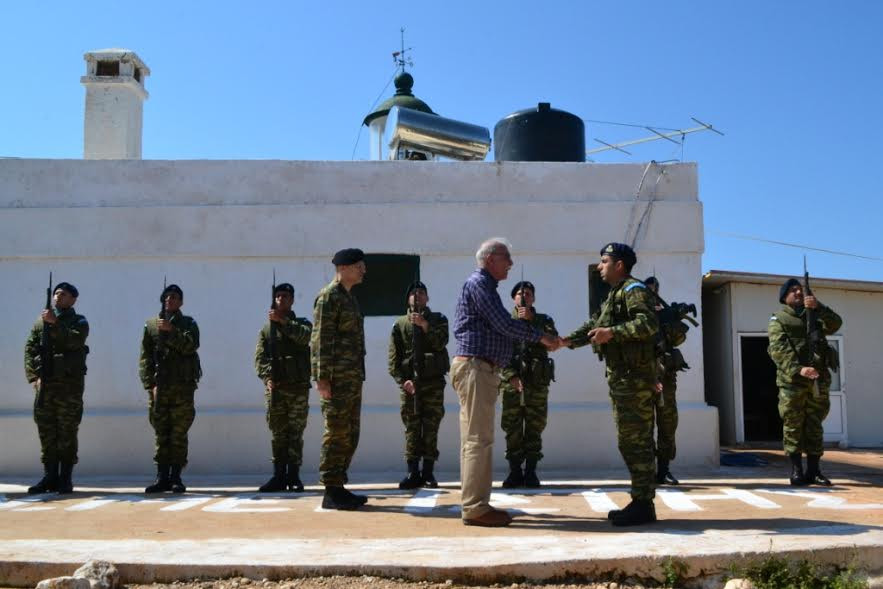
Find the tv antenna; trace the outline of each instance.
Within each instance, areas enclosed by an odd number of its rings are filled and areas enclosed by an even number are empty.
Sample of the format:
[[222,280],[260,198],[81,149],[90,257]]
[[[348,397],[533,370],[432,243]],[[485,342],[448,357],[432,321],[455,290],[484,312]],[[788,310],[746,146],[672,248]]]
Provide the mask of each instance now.
[[686,135],[698,132],[707,131],[711,131],[723,137],[724,133],[713,127],[711,124],[705,123],[693,117],[689,117],[700,126],[683,129],[677,129],[663,132],[651,126],[643,125],[643,128],[654,134],[652,136],[615,143],[610,143],[598,138],[594,138],[594,141],[600,143],[604,146],[585,151],[587,156],[598,153],[614,150],[621,152],[627,155],[633,155],[623,147],[625,147],[664,139],[682,147],[683,146]]
[[406,52],[412,51],[412,47],[405,48],[404,33],[406,28],[402,27],[400,30],[401,38],[401,49],[392,53],[393,60],[397,67],[401,67],[401,73],[405,73],[405,69],[406,65],[411,67],[415,66],[410,57],[406,56]]

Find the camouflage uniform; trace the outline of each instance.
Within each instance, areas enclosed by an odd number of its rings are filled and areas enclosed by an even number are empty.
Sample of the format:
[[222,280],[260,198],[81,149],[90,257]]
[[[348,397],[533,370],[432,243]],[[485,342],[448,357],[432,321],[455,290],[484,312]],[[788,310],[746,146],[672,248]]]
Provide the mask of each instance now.
[[341,486],[347,482],[347,471],[359,441],[362,386],[365,376],[364,358],[365,354],[364,323],[357,299],[335,279],[320,291],[314,303],[314,325],[310,342],[311,370],[314,381],[329,381],[332,393],[332,399],[319,399],[325,423],[319,467],[321,484],[328,486]]
[[[43,318],[37,320],[30,331],[26,344],[24,359],[26,378],[35,388],[34,419],[37,425],[41,446],[41,460],[44,466],[59,463],[71,465],[78,463],[78,430],[83,414],[84,379],[86,372],[86,359],[89,349],[85,342],[89,333],[89,326],[85,317],[76,313],[73,307],[63,310],[55,310],[57,323],[49,326],[48,332],[51,351],[51,365],[47,367],[47,375],[41,376],[41,339],[43,328]],[[42,392],[36,390],[36,381],[42,377]]]
[[[783,443],[786,454],[803,453],[815,456],[823,455],[823,422],[830,408],[829,394],[831,379],[829,359],[834,352],[823,338],[817,345],[816,355],[811,361],[807,358],[806,325],[805,308],[798,312],[786,304],[772,316],[768,325],[769,345],[768,352],[777,368],[777,384],[779,388],[779,413],[783,420]],[[816,311],[821,333],[828,336],[834,333],[843,325],[840,316],[826,306],[820,304]],[[801,366],[813,366],[819,373],[819,378],[814,381],[800,375]]]
[[433,312],[427,307],[420,313],[429,323],[427,333],[416,327],[419,347],[422,353],[419,363],[419,381],[414,379],[413,358],[413,340],[415,329],[407,314],[398,318],[393,326],[389,342],[388,361],[389,373],[400,388],[407,379],[415,381],[416,393],[412,396],[400,390],[401,403],[400,411],[405,430],[405,458],[409,461],[423,459],[434,461],[438,459],[438,431],[445,412],[444,403],[445,375],[449,368],[449,359],[446,347],[449,337],[448,321],[444,314]]
[[265,390],[267,412],[266,417],[271,434],[272,461],[276,464],[292,464],[299,467],[302,463],[303,435],[309,411],[308,398],[310,386],[310,361],[309,344],[313,325],[305,318],[297,318],[294,312],[289,312],[287,321],[283,324],[276,323],[276,338],[275,349],[279,373],[274,380],[269,346],[270,322],[264,325],[258,337],[255,354],[255,369],[258,377],[265,383],[272,379],[274,383],[274,391]]
[[[554,363],[548,356],[548,352],[545,346],[539,343],[525,343],[517,344],[511,363],[501,370],[501,383],[502,403],[501,426],[506,435],[506,459],[521,462],[525,460],[537,462],[542,459],[542,434],[547,424],[549,383],[554,379]],[[533,327],[556,338],[558,334],[551,316],[534,312],[534,318],[528,323]],[[523,385],[523,396],[508,382],[515,376],[520,377]],[[513,318],[518,318],[517,309],[512,312]]]
[[573,348],[589,344],[587,333],[594,327],[612,327],[614,335],[611,341],[596,348],[607,361],[606,372],[617,430],[618,446],[631,475],[631,497],[636,500],[652,500],[655,495],[655,470],[653,433],[655,392],[657,373],[654,346],[654,337],[658,330],[658,321],[651,296],[641,282],[629,276],[619,284],[612,287],[596,318],[591,319],[568,336]]
[[[157,465],[176,465],[182,468],[187,465],[188,451],[188,432],[195,418],[194,395],[201,372],[200,362],[197,352],[199,345],[199,330],[196,320],[177,311],[168,319],[174,328],[171,332],[159,332],[157,317],[149,318],[145,323],[141,347],[139,370],[140,379],[148,394],[149,420],[155,432],[155,449],[154,460]],[[152,391],[155,385],[159,387],[155,400]]]

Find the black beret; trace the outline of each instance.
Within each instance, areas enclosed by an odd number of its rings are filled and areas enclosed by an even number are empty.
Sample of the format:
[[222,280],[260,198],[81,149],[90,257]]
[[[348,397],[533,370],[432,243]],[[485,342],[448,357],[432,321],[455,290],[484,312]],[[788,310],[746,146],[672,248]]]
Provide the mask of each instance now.
[[786,295],[787,295],[789,290],[794,286],[801,286],[800,282],[794,278],[789,278],[781,287],[779,293],[779,302],[784,304]]
[[419,280],[415,280],[415,281],[411,283],[407,289],[406,298],[410,296],[412,292],[416,290],[421,289],[428,293],[428,290],[425,284]]
[[365,259],[365,254],[361,249],[355,248],[348,248],[339,251],[335,254],[332,260],[332,264],[336,266],[349,265],[357,263]]
[[292,296],[294,296],[294,287],[289,283],[283,283],[276,285],[274,291],[274,295],[280,292],[288,292]]
[[77,288],[73,285],[67,282],[60,282],[53,288],[53,293],[58,290],[63,290],[67,292],[76,299],[79,294]]
[[611,242],[606,245],[600,250],[600,254],[609,256],[623,261],[628,267],[633,267],[637,260],[636,255],[633,249],[629,246],[623,243]]
[[654,276],[650,276],[643,281],[646,286],[648,286],[655,285],[657,290],[658,290],[660,284],[658,279]]
[[171,285],[166,286],[161,295],[160,300],[162,302],[164,302],[168,293],[173,292],[177,293],[183,300],[183,291],[178,285],[174,284],[169,284]]
[[527,281],[520,281],[515,284],[511,291],[510,297],[514,299],[516,295],[521,289],[523,287],[531,290],[535,295],[535,287],[531,282]]

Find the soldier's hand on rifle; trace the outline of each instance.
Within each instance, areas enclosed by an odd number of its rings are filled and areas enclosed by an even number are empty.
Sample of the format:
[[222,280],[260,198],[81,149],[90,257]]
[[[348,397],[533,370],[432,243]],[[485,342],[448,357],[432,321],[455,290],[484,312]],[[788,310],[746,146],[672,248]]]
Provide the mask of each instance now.
[[271,391],[273,390],[275,386],[273,381],[271,380],[273,379],[267,379],[266,384],[267,388]]
[[516,307],[516,311],[519,319],[522,319],[530,321],[534,318],[534,313],[532,307]]
[[594,344],[603,344],[607,343],[613,339],[613,332],[612,328],[606,327],[593,328],[588,332],[587,336],[590,342]]
[[811,295],[804,295],[804,306],[810,309],[814,309],[818,308],[819,303],[815,296]]
[[44,309],[41,313],[41,317],[44,322],[48,324],[53,325],[57,323],[57,318],[53,310],[49,309]]
[[660,380],[655,383],[655,390],[658,394],[663,392],[663,384]]
[[415,388],[413,380],[407,380],[401,385],[406,394],[413,395],[415,392]]
[[158,387],[156,384],[151,390],[151,394],[154,402],[155,404],[157,400]]
[[817,370],[813,367],[803,366],[800,370],[800,375],[806,378],[815,379],[819,378],[819,374]]
[[412,312],[409,317],[411,323],[418,326],[425,332],[428,330],[428,322],[420,313]]
[[159,331],[168,332],[173,331],[174,327],[171,322],[167,319],[159,319],[157,323],[157,327]]
[[268,317],[269,321],[278,323],[282,324],[288,319],[285,315],[281,310],[277,309],[270,309],[268,313]]
[[321,380],[316,382],[317,389],[321,398],[327,400],[332,399],[332,392],[330,382],[326,380]]
[[517,392],[522,393],[523,391],[523,383],[519,376],[514,376],[509,379],[509,383]]
[[32,384],[38,390],[40,389],[41,385],[41,378],[37,378]]

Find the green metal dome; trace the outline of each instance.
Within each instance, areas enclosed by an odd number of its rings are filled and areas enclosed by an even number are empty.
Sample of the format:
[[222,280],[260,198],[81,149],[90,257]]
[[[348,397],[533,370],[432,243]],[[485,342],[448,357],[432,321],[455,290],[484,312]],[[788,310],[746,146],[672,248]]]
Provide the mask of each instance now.
[[395,79],[396,92],[394,96],[381,103],[375,111],[367,115],[362,124],[369,125],[374,119],[388,115],[391,109],[395,106],[399,106],[430,114],[435,114],[426,103],[413,95],[411,91],[414,81],[413,77],[406,72],[401,72]]

